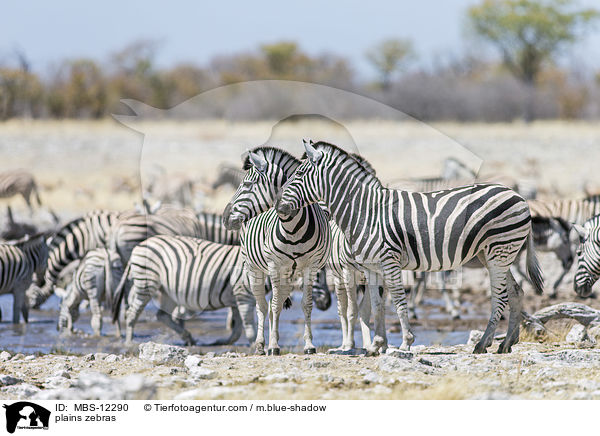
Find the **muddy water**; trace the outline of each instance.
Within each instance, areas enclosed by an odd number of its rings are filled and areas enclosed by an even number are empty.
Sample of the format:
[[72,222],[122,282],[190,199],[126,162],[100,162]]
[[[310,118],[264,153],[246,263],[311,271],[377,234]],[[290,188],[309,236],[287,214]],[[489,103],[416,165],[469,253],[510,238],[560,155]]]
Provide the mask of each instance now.
[[[58,334],[56,327],[60,300],[54,295],[38,310],[31,310],[29,323],[15,326],[11,323],[12,317],[12,295],[0,296],[0,306],[3,316],[0,325],[0,349],[29,354],[35,353],[64,352],[83,354],[98,352],[122,353],[128,350],[122,339],[115,338],[115,329],[105,313],[102,337],[93,337],[90,325],[90,311],[82,308],[80,319],[75,323],[76,333],[67,336]],[[192,334],[199,345],[194,347],[194,352],[222,351],[234,348],[240,351],[249,352],[248,342],[243,335],[234,346],[211,346],[203,345],[228,336],[229,332],[225,328],[227,313],[226,309],[212,312],[205,312],[186,322],[186,327]],[[280,344],[284,350],[301,352],[303,345],[303,317],[300,293],[293,293],[293,307],[282,314],[280,328]],[[150,302],[136,324],[134,342],[152,341],[177,345],[184,345],[180,337],[155,319],[156,307]],[[327,311],[313,310],[313,333],[315,346],[333,347],[341,344],[341,333],[335,299],[332,305]],[[415,345],[454,345],[467,342],[469,331],[457,326],[456,330],[443,328],[443,331],[414,324]],[[427,308],[426,315],[421,309],[417,314],[440,321],[446,319],[451,326],[452,320],[444,313],[441,300],[425,299],[422,306]],[[388,335],[389,344],[398,346],[402,343],[401,333],[392,330]],[[386,318],[389,326],[398,320],[389,308]],[[356,337],[357,345],[361,343],[360,329],[357,329]]]

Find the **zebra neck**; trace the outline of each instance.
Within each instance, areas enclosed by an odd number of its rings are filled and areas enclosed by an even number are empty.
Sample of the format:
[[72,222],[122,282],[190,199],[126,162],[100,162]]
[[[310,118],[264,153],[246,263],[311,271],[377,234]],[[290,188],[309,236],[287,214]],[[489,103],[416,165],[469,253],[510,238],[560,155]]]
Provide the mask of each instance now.
[[307,226],[314,226],[313,213],[314,205],[310,205],[299,210],[297,214],[291,218],[282,217],[279,213],[277,214],[278,218],[277,229],[278,233],[286,235],[286,239],[291,240],[299,239],[304,237],[306,232],[300,230]]
[[347,176],[341,177],[336,181],[331,181],[328,198],[326,202],[338,227],[342,230],[346,237],[354,254],[359,253],[362,249],[365,241],[373,236],[379,230],[378,221],[380,205],[381,189],[377,187],[363,184],[361,180]]

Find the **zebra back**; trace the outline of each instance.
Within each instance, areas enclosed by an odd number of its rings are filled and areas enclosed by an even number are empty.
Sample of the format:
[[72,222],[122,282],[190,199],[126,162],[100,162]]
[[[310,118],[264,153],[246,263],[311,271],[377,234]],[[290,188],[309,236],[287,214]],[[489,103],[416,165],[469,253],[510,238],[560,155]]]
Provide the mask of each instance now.
[[537,200],[531,200],[528,202],[532,217],[545,217],[550,218],[554,217],[561,218],[568,222],[582,225],[588,220],[600,213],[600,196],[593,196],[583,199],[561,199],[549,202]]
[[31,237],[27,236],[21,240],[3,244],[0,244],[0,292],[4,293],[12,291],[18,284],[30,283],[34,272],[40,273],[45,266],[48,255],[48,247],[46,241],[46,235],[42,233]]
[[0,172],[0,198],[8,198],[18,194],[26,194],[32,190],[36,185],[31,172],[21,169]]

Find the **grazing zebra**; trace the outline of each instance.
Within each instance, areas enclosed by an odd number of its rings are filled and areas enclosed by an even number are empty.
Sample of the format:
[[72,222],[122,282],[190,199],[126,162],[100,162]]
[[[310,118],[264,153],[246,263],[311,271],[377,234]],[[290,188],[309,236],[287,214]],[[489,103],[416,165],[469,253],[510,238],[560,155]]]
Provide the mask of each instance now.
[[243,259],[240,246],[225,245],[190,237],[161,235],[149,238],[134,248],[129,262],[115,292],[113,307],[113,321],[118,319],[122,299],[127,295],[128,307],[125,317],[126,335],[127,342],[132,342],[134,326],[140,314],[151,298],[158,298],[161,310],[159,319],[180,334],[187,345],[193,345],[194,341],[191,335],[184,327],[182,322],[176,323],[170,315],[177,306],[194,311],[216,310],[226,307],[232,308],[234,315],[234,326],[230,337],[214,344],[233,344],[242,334],[242,323],[247,337],[251,343],[255,339],[254,311],[255,301],[249,289],[248,276],[243,273]]
[[220,165],[217,178],[212,185],[212,189],[215,190],[224,185],[229,185],[236,189],[241,184],[246,172],[245,170],[232,166],[228,165]]
[[256,343],[256,352],[262,354],[265,346],[264,322],[268,306],[265,296],[265,274],[270,277],[273,290],[271,304],[269,346],[268,353],[275,355],[279,354],[279,319],[283,303],[292,292],[292,281],[298,277],[304,278],[302,303],[305,319],[304,352],[308,354],[316,353],[316,349],[312,342],[311,314],[312,308],[312,285],[318,272],[324,265],[330,253],[331,237],[328,214],[317,204],[302,209],[292,216],[288,214],[284,219],[272,208],[281,189],[300,162],[285,151],[270,147],[258,147],[248,154],[244,166],[247,173],[232,199],[225,209],[223,217],[226,227],[230,229],[242,229],[241,243],[250,279],[250,285],[257,302],[258,332]]
[[[123,266],[120,258],[116,252],[103,248],[90,250],[81,261],[73,275],[72,283],[68,285],[65,295],[62,300],[58,323],[59,330],[73,331],[73,324],[79,317],[79,306],[82,300],[88,300],[92,314],[91,325],[95,335],[100,336],[102,328],[102,316],[101,305],[106,299],[108,307],[112,308],[112,294],[113,285],[120,282],[123,272]],[[117,323],[117,334],[120,338],[120,327]]]
[[16,170],[11,170],[0,173],[0,198],[9,198],[18,194],[19,194],[23,197],[31,212],[32,210],[31,193],[33,193],[38,206],[41,206],[41,202],[38,190],[37,185],[31,173],[22,169],[18,169]]
[[25,300],[25,293],[31,284],[34,273],[42,274],[45,266],[48,252],[45,234],[41,234],[31,237],[27,236],[23,239],[15,242],[0,244],[0,294],[13,293],[13,323],[18,324],[20,319],[20,314],[22,314],[25,322],[28,322],[28,307]]
[[[402,270],[425,271],[454,270],[476,256],[489,270],[492,296],[492,311],[485,333],[475,348],[474,353],[482,353],[491,345],[497,324],[508,302],[510,309],[508,332],[498,351],[502,353],[510,352],[512,345],[518,341],[522,301],[522,291],[509,270],[523,244],[527,243],[527,271],[538,293],[542,292],[543,280],[534,250],[529,209],[525,200],[513,191],[501,185],[479,184],[451,190],[428,193],[413,193],[370,186],[363,183],[373,176],[346,152],[335,146],[321,142],[313,145],[305,142],[306,158],[284,188],[277,206],[278,213],[283,217],[288,217],[301,207],[320,201],[324,201],[338,225],[348,237],[353,255],[368,274],[382,274],[384,287],[390,292],[402,327],[403,337],[402,348],[408,349],[414,340],[408,320],[405,292],[402,283]],[[368,276],[372,308],[375,314],[375,336],[370,352],[375,354],[385,341],[385,328],[382,307],[383,303],[372,277]]]
[[531,212],[531,217],[542,217],[561,218],[566,221],[575,224],[582,225],[588,220],[600,213],[600,196],[591,196],[583,199],[561,199],[548,202],[532,200],[528,202]]
[[89,213],[64,225],[51,239],[48,248],[47,266],[43,277],[44,285],[40,288],[31,287],[27,294],[29,307],[38,307],[52,295],[54,288],[61,273],[69,264],[84,257],[87,252],[96,248],[107,247],[110,235],[110,229],[120,216],[119,212],[103,210],[96,210]]
[[592,287],[600,276],[600,214],[585,222],[583,226],[576,226],[577,231],[581,237],[582,242],[577,251],[578,259],[578,267],[574,279],[574,290],[580,297],[585,298],[589,297],[592,292]]

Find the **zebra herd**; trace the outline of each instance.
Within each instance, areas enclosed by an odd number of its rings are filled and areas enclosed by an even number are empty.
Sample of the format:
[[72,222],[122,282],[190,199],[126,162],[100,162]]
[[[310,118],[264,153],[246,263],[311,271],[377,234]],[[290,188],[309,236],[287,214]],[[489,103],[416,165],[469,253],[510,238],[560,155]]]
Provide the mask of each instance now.
[[[36,234],[0,244],[0,293],[13,293],[13,323],[19,323],[21,313],[27,323],[29,308],[38,308],[55,292],[62,298],[57,327],[66,332],[73,330],[82,300],[89,301],[93,333],[102,333],[102,305],[109,307],[120,338],[122,316],[126,342],[132,342],[136,322],[151,298],[158,303],[157,319],[176,331],[188,346],[196,342],[182,321],[187,313],[230,308],[232,333],[214,344],[233,344],[244,333],[258,354],[280,355],[279,320],[294,288],[301,287],[304,318],[304,353],[315,354],[311,318],[313,299],[319,309],[327,309],[331,303],[324,272],[330,273],[335,291],[343,341],[333,352],[355,353],[355,327],[359,320],[363,346],[369,355],[381,353],[388,347],[385,314],[386,298],[389,294],[402,329],[402,349],[409,349],[415,340],[409,317],[411,307],[402,271],[422,275],[411,293],[413,300],[425,274],[442,273],[464,267],[486,268],[490,278],[491,312],[485,332],[473,351],[482,354],[490,347],[500,318],[508,306],[508,331],[497,352],[508,353],[518,340],[523,301],[522,280],[527,280],[539,295],[545,286],[535,250],[555,252],[564,269],[553,287],[553,295],[574,261],[577,246],[578,266],[573,285],[577,295],[587,298],[600,275],[600,196],[550,202],[527,200],[513,189],[494,183],[478,183],[427,192],[394,189],[383,185],[367,160],[327,142],[304,141],[305,154],[299,159],[278,148],[263,146],[244,154],[242,169],[226,167],[215,184],[234,183],[237,189],[221,215],[165,205],[124,212],[97,210],[71,221],[54,232]],[[0,198],[21,193],[31,209],[30,194],[34,194],[41,205],[34,180],[15,170],[0,177]],[[441,179],[426,179],[421,186],[447,187]],[[525,255],[525,273],[520,270],[519,257]],[[61,288],[66,276],[72,282]],[[264,323],[268,322],[268,346]],[[15,226],[11,213],[9,225]]]

